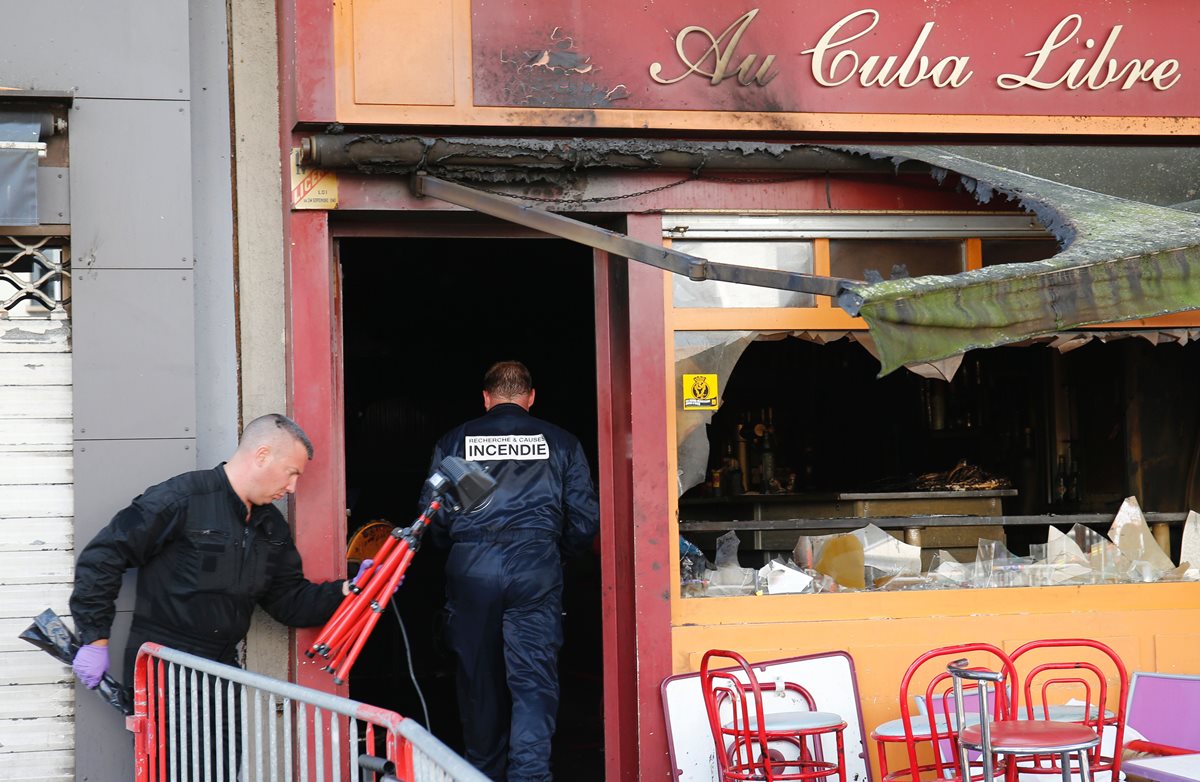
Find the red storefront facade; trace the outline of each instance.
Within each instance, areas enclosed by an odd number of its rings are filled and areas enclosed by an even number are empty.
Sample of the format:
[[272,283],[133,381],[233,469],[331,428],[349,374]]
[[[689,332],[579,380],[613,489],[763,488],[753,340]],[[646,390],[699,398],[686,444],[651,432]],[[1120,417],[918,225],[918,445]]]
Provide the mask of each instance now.
[[[451,0],[435,4],[298,0],[280,4],[281,155],[286,167],[307,138],[336,123],[346,132],[517,139],[570,136],[832,144],[851,140],[1001,138],[1035,144],[1039,136],[1187,138],[1200,132],[1200,58],[1190,56],[1200,14],[1181,19],[1168,0],[1138,0],[1083,12],[1061,0],[997,7],[995,3],[915,4],[898,0],[869,8],[852,1],[736,8],[692,0],[574,5]],[[678,669],[671,631],[678,579],[676,515],[673,329],[682,326],[661,271],[596,251],[593,256],[601,545],[606,778],[663,778],[669,773],[658,685]],[[342,333],[337,244],[350,237],[530,236],[525,229],[481,226],[462,210],[412,195],[406,175],[338,174],[333,201],[315,206],[304,199],[331,181],[311,170],[284,194],[290,410],[308,431],[318,451],[293,510],[296,536],[311,577],[335,577],[344,569],[346,505]],[[763,211],[901,211],[984,212],[969,196],[940,189],[924,177],[818,177],[749,181],[718,174],[654,193],[680,172],[648,170],[595,177],[582,191],[643,193],[590,211],[603,223],[647,244],[663,243],[663,210]],[[292,649],[296,682],[327,689],[330,681],[300,656],[309,636],[301,632]],[[822,305],[820,329],[855,328],[848,315]],[[761,312],[759,329],[778,325]]]

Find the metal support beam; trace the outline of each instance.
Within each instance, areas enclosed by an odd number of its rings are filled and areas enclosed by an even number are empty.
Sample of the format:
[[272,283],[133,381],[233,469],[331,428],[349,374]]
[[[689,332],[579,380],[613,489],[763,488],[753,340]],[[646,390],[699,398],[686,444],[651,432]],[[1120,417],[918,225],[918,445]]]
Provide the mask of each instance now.
[[613,254],[685,276],[694,281],[714,280],[832,297],[850,314],[856,315],[861,301],[856,291],[863,283],[837,278],[711,262],[703,258],[634,240],[624,235],[548,211],[519,204],[511,199],[484,192],[418,172],[412,178],[412,191],[418,196],[428,196]]

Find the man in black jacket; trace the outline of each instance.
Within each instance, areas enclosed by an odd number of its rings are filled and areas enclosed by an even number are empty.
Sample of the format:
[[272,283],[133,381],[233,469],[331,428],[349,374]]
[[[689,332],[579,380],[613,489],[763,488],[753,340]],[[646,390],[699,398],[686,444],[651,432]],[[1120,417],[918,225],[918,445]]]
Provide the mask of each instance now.
[[498,484],[493,496],[467,514],[441,514],[430,529],[435,541],[452,543],[446,567],[449,644],[458,657],[457,686],[467,759],[492,779],[519,782],[550,780],[550,743],[554,733],[559,696],[557,656],[562,643],[562,555],[588,550],[599,527],[598,502],[582,446],[572,434],[528,414],[535,394],[527,367],[512,361],[495,364],[485,375],[483,397],[486,414],[449,431],[434,448],[434,467],[448,454],[483,463]]
[[268,414],[248,423],[233,457],[213,469],[182,474],[146,490],[97,534],[78,557],[70,608],[82,645],[73,665],[83,684],[94,688],[109,665],[107,646],[122,578],[127,568],[139,568],[134,616],[124,661],[124,681],[130,685],[137,651],[143,642],[151,641],[228,664],[236,664],[236,647],[248,631],[254,606],[261,605],[273,618],[292,627],[320,626],[331,616],[348,590],[344,581],[315,584],[306,579],[286,520],[272,502],[294,492],[298,480],[314,450],[301,428],[282,414]]

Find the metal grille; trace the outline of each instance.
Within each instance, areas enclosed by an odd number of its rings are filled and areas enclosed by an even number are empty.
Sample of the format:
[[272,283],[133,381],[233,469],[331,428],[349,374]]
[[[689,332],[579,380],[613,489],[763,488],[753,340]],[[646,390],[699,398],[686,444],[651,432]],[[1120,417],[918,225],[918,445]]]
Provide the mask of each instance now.
[[67,318],[69,301],[69,253],[63,237],[27,237],[5,236],[0,238],[0,317]]
[[[134,714],[127,719],[129,729],[135,733],[135,767],[137,782],[342,782],[402,780],[410,782],[488,782],[487,778],[419,725],[395,713],[149,643],[140,649],[135,670]],[[379,769],[390,763],[386,771],[365,771],[372,764]]]

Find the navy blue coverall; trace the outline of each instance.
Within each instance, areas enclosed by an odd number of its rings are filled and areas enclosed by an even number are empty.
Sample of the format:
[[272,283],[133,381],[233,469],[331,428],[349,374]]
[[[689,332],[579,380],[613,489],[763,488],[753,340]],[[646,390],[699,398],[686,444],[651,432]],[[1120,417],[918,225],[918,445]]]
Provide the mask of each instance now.
[[487,501],[468,514],[441,514],[430,528],[435,542],[452,544],[446,567],[449,644],[458,658],[457,688],[467,759],[491,779],[515,782],[550,780],[550,755],[559,698],[557,658],[562,642],[562,555],[586,551],[598,530],[599,508],[587,461],[579,442],[572,434],[532,416],[517,404],[495,404],[485,415],[451,430],[436,444],[433,465],[449,454],[481,463],[497,481],[497,489]]

